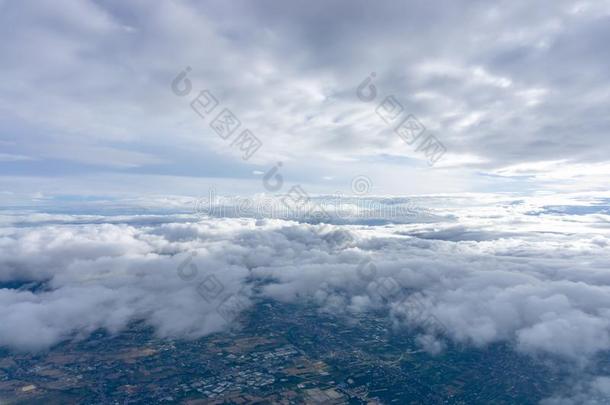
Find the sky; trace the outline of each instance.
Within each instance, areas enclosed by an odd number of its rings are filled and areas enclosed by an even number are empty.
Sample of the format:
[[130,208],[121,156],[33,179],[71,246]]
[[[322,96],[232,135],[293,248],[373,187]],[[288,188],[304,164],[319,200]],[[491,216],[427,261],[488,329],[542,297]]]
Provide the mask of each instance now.
[[[610,189],[610,69],[610,1],[250,1],[178,1],[0,0],[0,347],[18,351],[44,350],[63,340],[84,338],[99,328],[118,333],[134,320],[144,320],[161,337],[194,338],[225,329],[232,323],[200,286],[211,276],[222,294],[237,298],[237,313],[259,299],[316,303],[321,309],[348,316],[384,308],[396,327],[419,331],[422,349],[437,355],[449,341],[479,347],[502,342],[521,354],[560,357],[576,375],[571,391],[549,399],[548,404],[583,403],[584,399],[610,397],[610,376],[592,366],[610,351]],[[276,209],[297,184],[311,197],[306,207],[324,207],[333,217],[323,221]],[[415,304],[392,292],[392,285],[413,293]],[[436,325],[424,324],[414,305],[436,320]]]
[[[93,198],[129,198],[165,195],[201,195],[213,186],[221,194],[269,193],[261,180],[279,161],[285,182],[302,185],[311,193],[349,192],[354,177],[366,176],[372,195],[509,192],[521,194],[605,191],[610,177],[609,144],[610,61],[610,2],[606,1],[416,1],[396,2],[334,1],[324,2],[218,1],[1,1],[0,13],[0,200],[9,205],[46,199]],[[241,124],[227,140],[212,128],[212,122],[226,107]],[[424,130],[417,142],[400,136],[395,128],[409,116]],[[236,140],[246,128],[260,141],[260,147],[246,159]],[[205,90],[218,105],[209,115],[199,115],[191,106]],[[444,152],[431,158],[420,143],[434,139]],[[188,87],[178,76],[187,69]]]

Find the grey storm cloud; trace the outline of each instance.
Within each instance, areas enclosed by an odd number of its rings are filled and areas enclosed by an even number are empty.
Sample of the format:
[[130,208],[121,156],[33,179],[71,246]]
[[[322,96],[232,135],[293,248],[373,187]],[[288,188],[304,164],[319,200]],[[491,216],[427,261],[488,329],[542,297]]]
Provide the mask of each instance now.
[[[115,168],[156,166],[169,162],[180,164],[188,146],[230,154],[223,143],[194,118],[188,104],[178,102],[169,90],[169,83],[185,66],[191,66],[194,87],[211,89],[266,143],[257,159],[263,164],[282,158],[305,161],[314,152],[323,160],[359,159],[396,154],[419,158],[385,127],[374,112],[375,104],[387,95],[393,95],[446,145],[451,157],[446,164],[490,170],[528,162],[553,161],[590,164],[607,160],[608,52],[605,40],[609,33],[610,6],[607,2],[519,1],[367,2],[219,2],[98,2],[65,0],[58,2],[2,1],[0,50],[3,75],[0,96],[6,127],[21,138],[8,154],[33,158],[75,160]],[[354,89],[372,72],[376,72],[377,102],[369,104],[358,101]],[[70,144],[70,152],[56,146]]]

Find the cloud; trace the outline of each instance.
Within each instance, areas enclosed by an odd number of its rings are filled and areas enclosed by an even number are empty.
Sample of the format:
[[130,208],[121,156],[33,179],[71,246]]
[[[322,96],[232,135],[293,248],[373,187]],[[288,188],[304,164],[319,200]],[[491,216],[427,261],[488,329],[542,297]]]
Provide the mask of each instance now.
[[314,224],[275,218],[242,218],[204,217],[191,214],[151,215],[91,215],[4,213],[0,242],[0,345],[15,350],[41,350],[67,339],[83,339],[100,327],[113,333],[122,331],[132,321],[142,321],[154,328],[158,336],[189,339],[224,330],[238,320],[237,316],[261,298],[315,305],[321,310],[348,317],[372,310],[383,312],[399,331],[416,335],[416,341],[431,354],[441,353],[449,344],[483,347],[495,343],[507,343],[517,351],[534,356],[551,356],[573,366],[576,381],[584,388],[558,394],[547,401],[565,401],[585,395],[595,398],[605,381],[586,376],[597,358],[610,350],[610,277],[607,272],[610,217],[598,208],[608,199],[605,195],[577,194],[560,199],[543,196],[516,199],[506,195],[442,196],[386,199],[384,203],[426,207],[425,216],[411,216],[393,224],[373,225],[353,212],[335,224]]
[[202,276],[212,268],[223,269],[213,276],[223,287],[224,293],[236,293],[236,280],[245,278],[247,271],[243,266],[230,264],[197,249],[198,242],[179,242],[184,239],[195,240],[206,233],[205,227],[195,227],[188,233],[176,225],[158,228],[166,233],[165,237],[157,235],[154,228],[140,229],[128,226],[103,224],[72,227],[42,226],[32,229],[17,230],[14,234],[4,235],[2,247],[2,270],[0,278],[4,285],[12,282],[22,284],[35,281],[40,283],[40,288],[34,291],[24,288],[5,288],[0,290],[2,304],[0,308],[5,323],[0,332],[1,345],[21,349],[38,349],[50,346],[66,338],[85,337],[97,328],[104,328],[112,332],[120,331],[132,320],[143,319],[156,328],[160,336],[194,337],[220,330],[228,323],[212,304],[201,297],[198,283],[187,283],[178,276],[177,270],[190,251],[201,252],[195,260]]
[[610,377],[604,376],[595,376],[587,381],[577,381],[572,389],[572,393],[565,396],[554,396],[541,401],[541,405],[573,405],[577,404],[600,405],[606,403],[608,398],[610,397]]
[[23,161],[34,160],[30,157],[21,155],[8,154],[4,153],[0,153],[0,161],[10,162],[11,161]]
[[[606,2],[572,4],[566,1],[546,1],[533,8],[525,1],[494,3],[459,1],[432,7],[421,2],[334,2],[330,4],[281,6],[268,2],[207,2],[177,1],[172,3],[65,1],[58,8],[55,2],[2,2],[0,42],[4,80],[0,87],[3,135],[12,145],[6,155],[36,158],[35,175],[45,175],[60,162],[85,170],[146,174],[196,173],[204,177],[249,177],[251,173],[283,159],[300,168],[300,177],[324,188],[324,176],[343,181],[354,173],[374,173],[381,164],[383,173],[406,172],[425,163],[426,156],[405,144],[375,113],[375,106],[390,94],[444,143],[448,151],[438,168],[453,168],[431,181],[420,181],[437,191],[453,187],[470,191],[480,186],[479,173],[515,177],[513,169],[550,161],[564,161],[566,170],[526,180],[550,188],[576,184],[568,166],[589,178],[588,187],[601,188],[607,179],[608,83],[606,42],[610,5]],[[185,66],[192,66],[191,80],[195,89],[208,89],[264,142],[251,163],[246,163],[189,108],[188,100],[173,96],[168,85]],[[356,98],[356,86],[373,71],[379,97],[368,105]],[[3,163],[23,177],[31,166],[15,161]],[[404,190],[404,177],[398,176],[389,187],[395,192]],[[348,172],[337,168],[337,162],[351,162]],[[442,181],[443,176],[456,176],[460,181]]]
[[[443,325],[446,339],[479,346],[501,341],[513,342],[516,349],[527,353],[549,353],[582,362],[610,348],[610,278],[606,275],[608,227],[600,228],[600,214],[569,215],[559,214],[531,215],[532,201],[486,209],[480,202],[477,209],[464,204],[451,217],[437,216],[436,222],[411,222],[380,227],[363,225],[318,225],[274,219],[204,218],[198,222],[145,221],[142,217],[106,217],[111,223],[92,223],[85,217],[60,216],[49,222],[46,216],[33,217],[28,226],[3,228],[0,240],[0,281],[6,285],[37,282],[38,288],[2,289],[4,320],[0,344],[17,348],[44,347],[76,334],[85,334],[99,327],[118,331],[131,320],[143,319],[155,326],[161,335],[198,336],[222,328],[225,323],[214,305],[200,295],[219,282],[223,294],[241,292],[245,302],[251,302],[251,281],[262,281],[261,296],[290,301],[310,300],[339,314],[386,308],[399,327],[427,327],[412,315],[411,303],[391,288],[418,293],[418,304]],[[40,331],[40,339],[23,336],[23,330]],[[547,232],[557,224],[561,231]]]

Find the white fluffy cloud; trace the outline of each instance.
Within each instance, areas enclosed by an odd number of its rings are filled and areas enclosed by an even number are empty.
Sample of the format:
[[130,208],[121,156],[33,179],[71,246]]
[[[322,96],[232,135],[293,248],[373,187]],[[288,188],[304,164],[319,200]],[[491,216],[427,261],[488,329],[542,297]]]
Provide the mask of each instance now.
[[[396,322],[417,325],[402,294],[395,294],[393,282],[405,291],[418,292],[418,303],[444,326],[448,338],[468,344],[483,345],[498,341],[512,341],[517,349],[527,352],[548,352],[581,361],[610,347],[610,284],[607,215],[596,213],[584,215],[550,214],[538,202],[498,205],[497,199],[471,208],[462,200],[452,216],[438,215],[435,222],[411,222],[400,225],[316,225],[273,219],[207,218],[190,223],[186,217],[173,217],[181,222],[162,223],[150,217],[102,217],[111,223],[88,223],[83,216],[32,216],[45,224],[3,228],[0,235],[1,283],[40,283],[36,289],[1,289],[3,323],[0,329],[0,344],[18,348],[44,347],[76,333],[85,334],[99,326],[118,331],[130,320],[143,319],[156,326],[162,335],[197,336],[222,328],[223,321],[215,307],[219,302],[208,302],[198,293],[199,284],[211,273],[222,286],[222,296],[239,291],[247,300],[251,294],[247,280],[267,280],[259,294],[282,300],[312,299],[328,309],[344,312],[361,311],[386,305]],[[192,277],[179,277],[178,268],[183,264],[182,276],[192,273],[191,262],[198,273]],[[15,223],[28,223],[16,217]]]
[[551,200],[546,197],[516,200],[506,196],[418,198],[416,204],[428,206],[424,215],[394,225],[368,225],[368,219],[353,218],[336,225],[311,224],[279,219],[172,216],[137,216],[5,215],[0,241],[0,345],[19,350],[37,350],[66,339],[84,337],[99,327],[118,332],[133,320],[144,320],[162,336],[190,338],[221,330],[260,296],[290,302],[315,302],[321,309],[344,315],[383,308],[398,328],[413,329],[422,347],[431,352],[441,351],[449,341],[481,347],[494,342],[508,342],[518,351],[530,354],[550,354],[583,367],[598,354],[610,350],[610,252],[610,221],[604,197],[574,196]]

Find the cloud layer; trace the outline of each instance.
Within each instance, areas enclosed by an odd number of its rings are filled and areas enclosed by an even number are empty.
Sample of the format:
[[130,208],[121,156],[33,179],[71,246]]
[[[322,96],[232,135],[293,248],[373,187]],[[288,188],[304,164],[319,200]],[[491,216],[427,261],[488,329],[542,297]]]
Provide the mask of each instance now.
[[[576,195],[560,198],[543,196],[517,199],[504,195],[403,198],[385,199],[383,204],[409,206],[408,215],[389,224],[372,211],[348,212],[334,224],[315,224],[285,219],[204,217],[192,214],[138,215],[81,215],[4,212],[0,236],[0,346],[15,350],[42,350],[65,339],[85,338],[99,327],[115,333],[139,319],[154,327],[159,337],[192,338],[227,329],[258,298],[317,304],[321,310],[348,317],[367,311],[382,310],[400,331],[417,334],[420,345],[432,354],[441,351],[449,343],[481,347],[497,342],[507,342],[517,351],[535,356],[547,354],[587,371],[594,358],[610,350],[610,253],[610,200],[604,195]],[[568,396],[548,398],[549,403],[568,403],[603,396],[607,389],[606,375],[578,379],[577,386]]]
[[[430,198],[430,210],[437,212],[436,220],[382,226],[309,224],[277,219],[207,218],[194,222],[184,218],[164,223],[140,217],[105,217],[109,223],[89,223],[81,217],[65,216],[34,216],[27,227],[23,217],[9,216],[22,226],[6,226],[0,233],[0,280],[6,288],[0,290],[1,313],[0,344],[17,349],[37,349],[101,327],[116,332],[132,320],[143,319],[155,326],[161,336],[196,337],[224,328],[230,319],[217,308],[225,297],[234,296],[241,300],[236,311],[246,308],[254,297],[268,297],[287,301],[312,300],[322,307],[342,314],[385,308],[400,327],[420,327],[420,332],[440,335],[412,311],[412,302],[405,299],[404,291],[417,294],[417,304],[444,326],[441,338],[480,346],[499,341],[512,342],[517,350],[529,353],[551,353],[581,362],[600,352],[610,349],[610,275],[608,271],[610,218],[607,213],[569,214],[533,201],[495,200],[487,206],[464,197],[451,216],[445,216]],[[595,199],[583,206],[596,209]],[[573,211],[583,205],[571,205]]]
[[[0,1],[0,64],[4,77],[0,89],[2,164],[5,188],[14,191],[13,175],[31,182],[41,191],[49,175],[64,175],[63,183],[73,185],[82,178],[69,175],[74,172],[110,182],[118,172],[137,176],[121,180],[136,188],[140,180],[167,176],[253,180],[250,173],[281,160],[292,164],[300,181],[334,187],[359,173],[367,173],[387,192],[471,191],[499,187],[480,174],[494,176],[495,182],[515,190],[532,187],[602,189],[608,180],[608,55],[606,43],[610,6],[607,1],[543,1],[534,6],[528,1],[473,2],[449,0],[433,6],[420,1],[344,2],[278,5],[267,1],[208,2],[178,1],[160,3],[108,1]],[[427,158],[405,143],[375,114],[375,106],[392,94],[410,114],[414,114],[447,148],[447,155],[439,162],[437,175],[417,173]],[[189,106],[189,102],[201,89],[208,89],[265,143],[247,164]],[[185,98],[175,97],[169,83],[188,65],[194,93]],[[368,104],[356,98],[356,87],[374,71],[378,98]],[[417,175],[421,181],[404,185],[404,177]],[[114,187],[104,192],[126,193]]]

